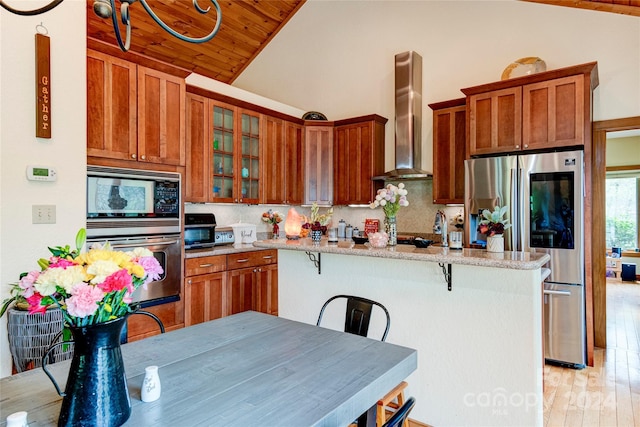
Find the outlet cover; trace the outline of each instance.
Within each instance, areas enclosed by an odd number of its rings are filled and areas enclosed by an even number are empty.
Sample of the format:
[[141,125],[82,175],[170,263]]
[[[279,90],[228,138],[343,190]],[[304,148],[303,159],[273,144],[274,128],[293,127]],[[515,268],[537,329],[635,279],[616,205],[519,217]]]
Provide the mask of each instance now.
[[32,205],[32,224],[56,224],[56,205]]

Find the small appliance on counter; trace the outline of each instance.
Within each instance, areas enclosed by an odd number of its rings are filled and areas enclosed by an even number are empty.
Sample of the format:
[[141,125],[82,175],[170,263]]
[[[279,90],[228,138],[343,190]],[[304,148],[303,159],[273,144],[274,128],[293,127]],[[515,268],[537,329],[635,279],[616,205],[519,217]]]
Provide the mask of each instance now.
[[215,242],[216,246],[234,244],[235,242],[235,237],[233,228],[229,227],[218,227],[215,231]]
[[184,241],[185,249],[192,249],[209,248],[215,246],[216,242],[216,221],[214,213],[192,213],[190,214],[185,214]]

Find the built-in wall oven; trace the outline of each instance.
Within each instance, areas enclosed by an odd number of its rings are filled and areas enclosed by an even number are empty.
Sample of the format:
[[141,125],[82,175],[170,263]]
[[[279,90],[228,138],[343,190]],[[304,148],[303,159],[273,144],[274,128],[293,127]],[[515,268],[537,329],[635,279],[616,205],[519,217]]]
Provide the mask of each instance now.
[[181,175],[176,173],[92,166],[87,167],[87,245],[108,241],[114,249],[125,251],[138,247],[147,248],[152,252],[164,271],[159,280],[149,283],[146,290],[142,287],[136,290],[132,296],[133,300],[145,307],[179,300],[182,267],[181,254],[182,239],[181,230]]

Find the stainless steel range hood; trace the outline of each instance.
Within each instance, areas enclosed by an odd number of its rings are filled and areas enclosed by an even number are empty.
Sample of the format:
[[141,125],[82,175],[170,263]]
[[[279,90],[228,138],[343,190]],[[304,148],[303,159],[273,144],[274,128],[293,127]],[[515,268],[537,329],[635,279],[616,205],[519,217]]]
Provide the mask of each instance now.
[[432,174],[422,169],[421,131],[422,127],[422,57],[413,50],[395,55],[395,169],[387,172],[383,175],[373,177],[372,180],[414,180],[431,178]]

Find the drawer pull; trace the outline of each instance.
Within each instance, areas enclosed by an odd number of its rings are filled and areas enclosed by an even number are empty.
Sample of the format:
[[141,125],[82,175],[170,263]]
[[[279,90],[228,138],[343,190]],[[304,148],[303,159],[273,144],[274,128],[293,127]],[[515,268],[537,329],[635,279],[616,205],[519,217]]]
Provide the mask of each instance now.
[[214,266],[214,264],[212,263],[209,263],[205,264],[201,264],[200,263],[199,268],[205,268]]
[[274,257],[270,255],[269,255],[265,256],[263,256],[263,259],[270,259]]
[[235,262],[239,263],[244,263],[249,261],[249,259],[240,259]]

